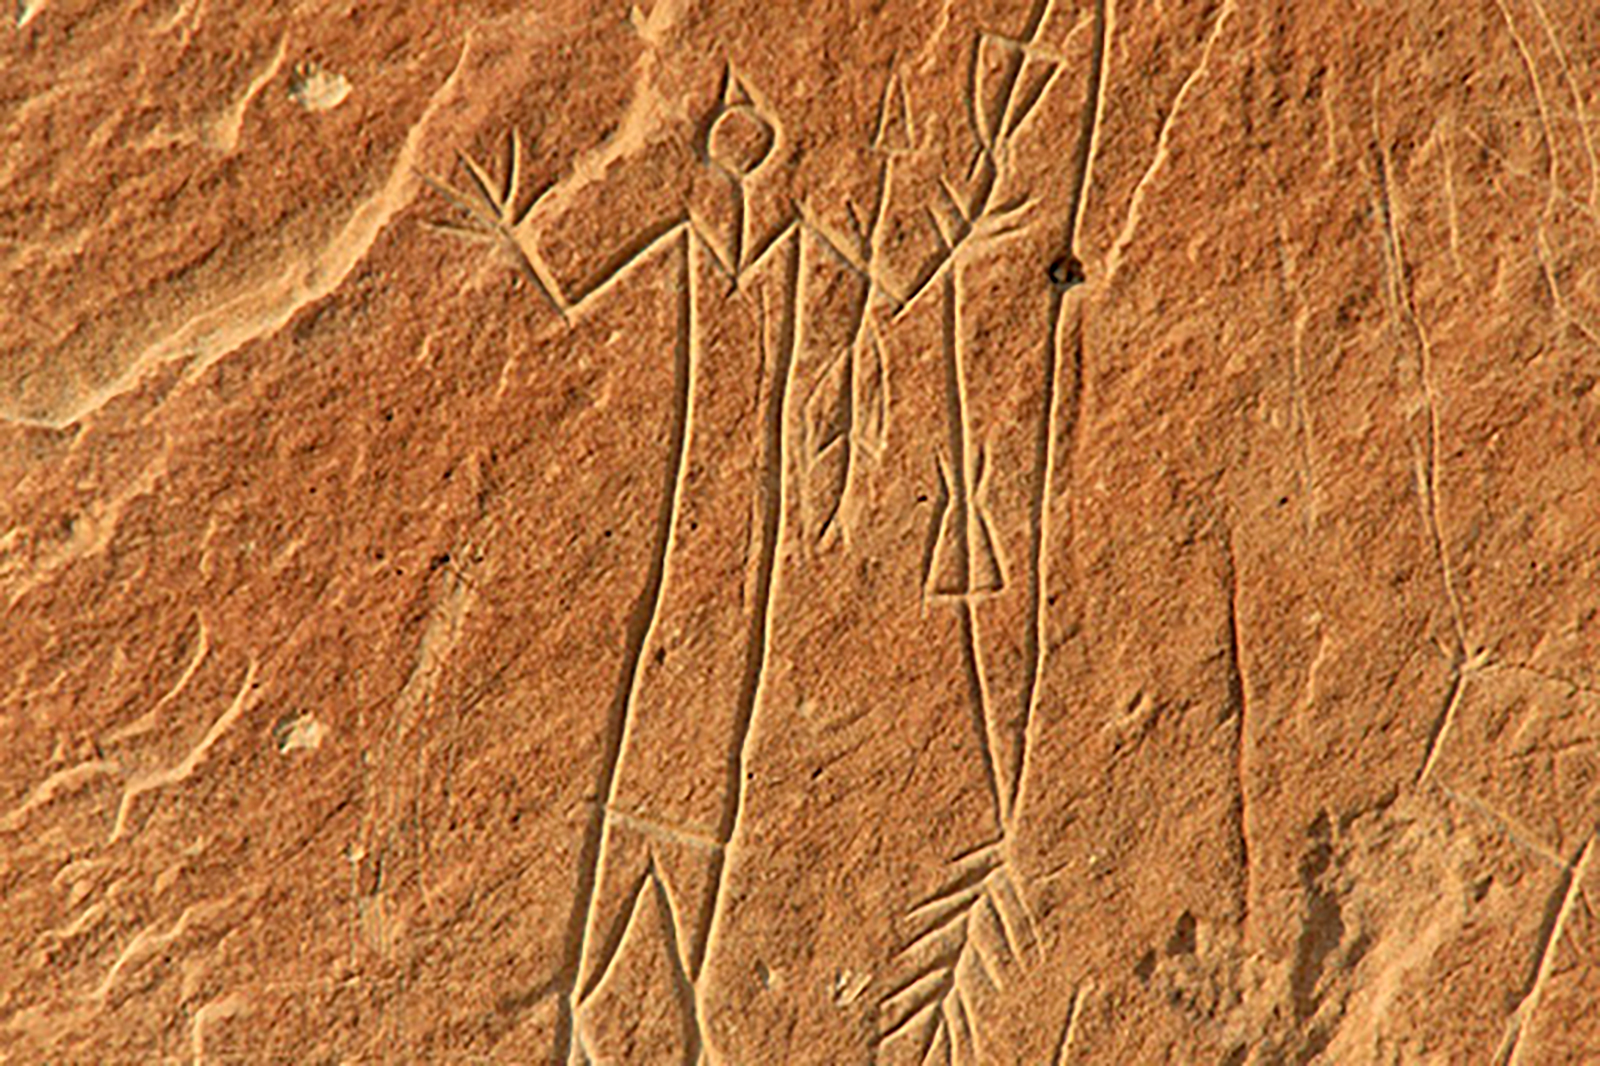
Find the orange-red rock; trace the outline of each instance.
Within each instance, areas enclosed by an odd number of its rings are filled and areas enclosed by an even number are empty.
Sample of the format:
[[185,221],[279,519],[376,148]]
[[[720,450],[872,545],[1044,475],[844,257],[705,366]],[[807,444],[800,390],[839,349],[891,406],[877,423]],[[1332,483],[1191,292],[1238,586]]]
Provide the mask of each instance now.
[[24,0],[0,35],[0,1052],[4,1062],[1027,1063],[1576,1063],[1600,1061],[1600,266],[1600,9],[1552,0],[1319,4],[1110,0],[844,4],[724,2],[215,5],[204,0]]

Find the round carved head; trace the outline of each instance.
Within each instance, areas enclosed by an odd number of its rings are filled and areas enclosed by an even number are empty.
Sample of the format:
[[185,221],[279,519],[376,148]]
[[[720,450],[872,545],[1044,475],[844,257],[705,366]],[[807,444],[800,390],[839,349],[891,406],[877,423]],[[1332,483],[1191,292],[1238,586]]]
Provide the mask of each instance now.
[[771,153],[776,137],[774,127],[759,111],[743,86],[730,71],[726,76],[721,104],[707,130],[706,139],[706,152],[712,163],[736,179],[743,179],[761,166]]

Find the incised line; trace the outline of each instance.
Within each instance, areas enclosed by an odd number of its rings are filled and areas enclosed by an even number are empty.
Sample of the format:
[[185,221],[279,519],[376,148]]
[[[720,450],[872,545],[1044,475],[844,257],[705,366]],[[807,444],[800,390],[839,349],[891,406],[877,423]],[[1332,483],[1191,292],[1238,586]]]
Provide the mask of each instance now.
[[1247,711],[1247,688],[1243,669],[1238,611],[1239,579],[1231,525],[1224,528],[1226,561],[1227,597],[1227,648],[1229,671],[1229,697],[1237,717],[1235,745],[1235,763],[1237,786],[1236,814],[1239,821],[1242,914],[1241,927],[1248,933],[1253,891],[1253,875],[1249,828],[1250,816],[1249,793],[1250,759],[1252,744]]
[[[1428,420],[1428,437],[1419,457],[1424,464],[1421,490],[1425,524],[1440,566],[1441,578],[1453,624],[1455,641],[1453,658],[1458,664],[1466,659],[1468,645],[1463,615],[1441,529],[1438,485],[1439,427],[1435,389],[1432,380],[1431,343],[1414,307],[1410,290],[1404,276],[1406,267],[1399,223],[1395,216],[1396,203],[1391,190],[1391,162],[1387,144],[1383,137],[1379,115],[1381,107],[1381,73],[1374,82],[1373,133],[1378,155],[1377,178],[1380,211],[1384,229],[1384,247],[1392,308],[1413,333],[1417,347],[1417,373]],[[1413,436],[1413,447],[1419,446]]]
[[1104,275],[1104,283],[1109,285],[1116,274],[1126,249],[1131,242],[1140,221],[1143,200],[1154,178],[1168,158],[1171,135],[1176,119],[1188,96],[1205,72],[1215,45],[1228,18],[1234,10],[1234,0],[1224,0],[1222,7],[1205,41],[1198,61],[1175,95],[1172,106],[1161,128],[1151,162],[1133,190],[1124,224],[1110,251]]
[[1521,1039],[1536,1011],[1553,970],[1556,950],[1565,932],[1566,926],[1582,892],[1590,863],[1594,854],[1595,837],[1591,836],[1584,844],[1573,863],[1565,868],[1560,887],[1561,902],[1555,919],[1544,932],[1537,958],[1537,968],[1532,984],[1514,1012],[1495,1058],[1496,1066],[1519,1066],[1525,1045]]
[[[623,668],[607,721],[605,748],[594,795],[603,796],[606,809],[617,804],[618,768],[632,728],[632,709],[638,693],[644,652],[654,632],[681,503],[694,408],[695,370],[694,313],[695,266],[691,252],[692,231],[684,231],[681,265],[686,278],[680,289],[678,333],[675,348],[674,415],[671,426],[662,505],[658,515],[654,550],[643,590],[628,624]],[[575,926],[569,931],[566,967],[572,971],[567,1007],[556,1035],[559,1053],[564,1042],[570,1059],[577,1042],[576,1012],[594,985],[583,986],[584,962],[597,913],[596,908],[607,821],[603,809],[596,811],[581,851],[579,902],[573,911]]]
[[[789,427],[795,353],[798,349],[804,280],[800,250],[803,234],[795,227],[790,264],[794,286],[784,303],[785,320],[779,334],[783,337],[775,362],[774,378],[768,407],[766,429],[767,468],[765,477],[766,507],[763,518],[763,539],[760,581],[763,587],[758,606],[760,632],[747,665],[741,701],[741,716],[729,769],[733,794],[718,835],[724,846],[718,860],[702,957],[695,960],[691,973],[698,991],[706,962],[711,958],[727,894],[728,850],[742,817],[747,796],[747,769],[750,764],[754,717],[760,707],[765,686],[765,665],[776,619],[770,605],[781,583],[782,551],[787,535],[787,463],[790,452]],[[705,1049],[707,1061],[714,1064],[720,1059],[709,1044]],[[765,338],[767,314],[763,303],[761,334]]]

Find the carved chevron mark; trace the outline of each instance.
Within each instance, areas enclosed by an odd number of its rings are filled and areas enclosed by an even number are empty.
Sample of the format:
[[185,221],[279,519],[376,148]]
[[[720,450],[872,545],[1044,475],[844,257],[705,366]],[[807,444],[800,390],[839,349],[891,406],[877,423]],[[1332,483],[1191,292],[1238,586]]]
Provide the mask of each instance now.
[[[684,1047],[684,1060],[689,1063],[702,1062],[703,1046],[697,1000],[687,969],[687,958],[682,945],[682,926],[673,893],[653,853],[630,892],[614,933],[615,942],[607,956],[605,968],[593,978],[591,995],[598,1000],[610,997],[630,1008],[645,1007],[624,992],[611,986],[625,982],[624,973],[632,967],[622,962],[625,958],[634,964],[657,955],[656,964],[671,974],[671,997],[677,1008],[677,1021]],[[574,1023],[574,1049],[569,1061],[587,1064],[598,1060],[582,1024]]]
[[897,976],[879,1002],[878,1048],[908,1040],[921,1063],[962,1064],[987,1061],[974,1003],[979,983],[1002,992],[1011,980],[1042,954],[1036,922],[997,843],[980,848],[952,863],[951,877],[939,891],[910,909],[903,920],[909,936],[894,961]]
[[[586,927],[584,951],[572,997],[574,1016],[586,1008],[616,963],[627,935],[631,911],[641,878],[653,877],[663,881],[674,920],[675,955],[679,969],[692,981],[695,962],[704,940],[707,874],[722,858],[723,844],[693,827],[671,824],[612,809],[607,810],[593,909]],[[689,900],[689,905],[679,906],[678,900]]]
[[651,881],[655,892],[658,912],[663,916],[661,927],[667,953],[672,961],[673,993],[683,1019],[687,1045],[685,1057],[687,1062],[697,1064],[704,1060],[704,1029],[699,1010],[699,1002],[694,985],[690,956],[692,950],[685,940],[684,923],[665,876],[657,870],[653,856],[651,866]]
[[[607,982],[622,951],[622,947],[636,926],[640,907],[651,879],[656,874],[652,856],[645,869],[641,872],[628,896],[630,903],[620,907],[604,924],[605,928],[588,938],[598,946],[596,956],[599,961],[580,981],[573,1011],[577,1016],[596,990]],[[573,1039],[582,1044],[581,1026],[574,1024]]]
[[915,139],[914,127],[909,102],[900,73],[896,69],[887,82],[880,106],[880,112],[873,144],[874,150],[887,155],[896,155],[913,151]]
[[542,194],[533,196],[521,210],[522,150],[520,135],[513,129],[508,133],[504,181],[496,182],[482,165],[465,153],[458,153],[459,160],[471,179],[471,191],[462,192],[424,173],[418,173],[425,182],[465,215],[465,224],[429,223],[431,228],[465,239],[491,241],[510,251],[519,267],[556,311],[565,318],[568,306],[553,278],[534,249],[517,235],[516,228]]

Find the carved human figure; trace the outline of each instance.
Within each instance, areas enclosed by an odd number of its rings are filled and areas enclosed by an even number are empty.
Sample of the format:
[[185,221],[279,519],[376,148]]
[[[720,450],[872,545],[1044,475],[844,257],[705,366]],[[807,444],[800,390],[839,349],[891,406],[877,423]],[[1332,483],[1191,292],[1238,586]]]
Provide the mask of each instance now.
[[[663,295],[678,302],[674,414],[664,456],[664,499],[649,569],[635,605],[611,705],[561,977],[562,1005],[558,1053],[575,1063],[602,1058],[613,1028],[649,1016],[685,1015],[670,1056],[720,1062],[704,1020],[707,962],[716,952],[730,857],[744,803],[751,728],[762,708],[777,597],[789,566],[850,545],[860,510],[860,480],[889,440],[890,386],[883,333],[916,305],[939,306],[950,390],[947,444],[934,447],[943,490],[923,592],[926,602],[953,604],[982,691],[984,651],[976,599],[1028,591],[1031,558],[1011,588],[987,506],[990,433],[974,433],[962,349],[964,255],[1015,229],[1028,204],[1004,179],[1008,141],[1049,86],[1052,64],[1007,38],[999,58],[1000,91],[987,67],[973,73],[983,104],[972,168],[942,185],[935,208],[910,204],[896,176],[916,151],[913,115],[899,74],[890,77],[873,142],[879,161],[877,202],[850,238],[827,233],[797,204],[774,235],[752,232],[747,208],[784,136],[781,127],[746,82],[729,67],[701,128],[689,203],[674,205],[653,194],[655,160],[609,159],[579,180],[557,185],[524,211],[516,210],[519,147],[514,138],[503,184],[467,159],[476,193],[438,189],[468,214],[473,233],[506,245],[530,281],[567,324],[578,320],[633,272],[667,263],[678,281]],[[986,762],[1002,834],[1016,795],[1026,706],[1001,710],[979,700]],[[888,230],[912,208],[936,218],[938,248],[910,259]],[[991,865],[1007,914],[1027,909],[1001,868],[1002,853],[988,848],[974,860]],[[649,989],[630,983],[641,972],[669,975]]]

